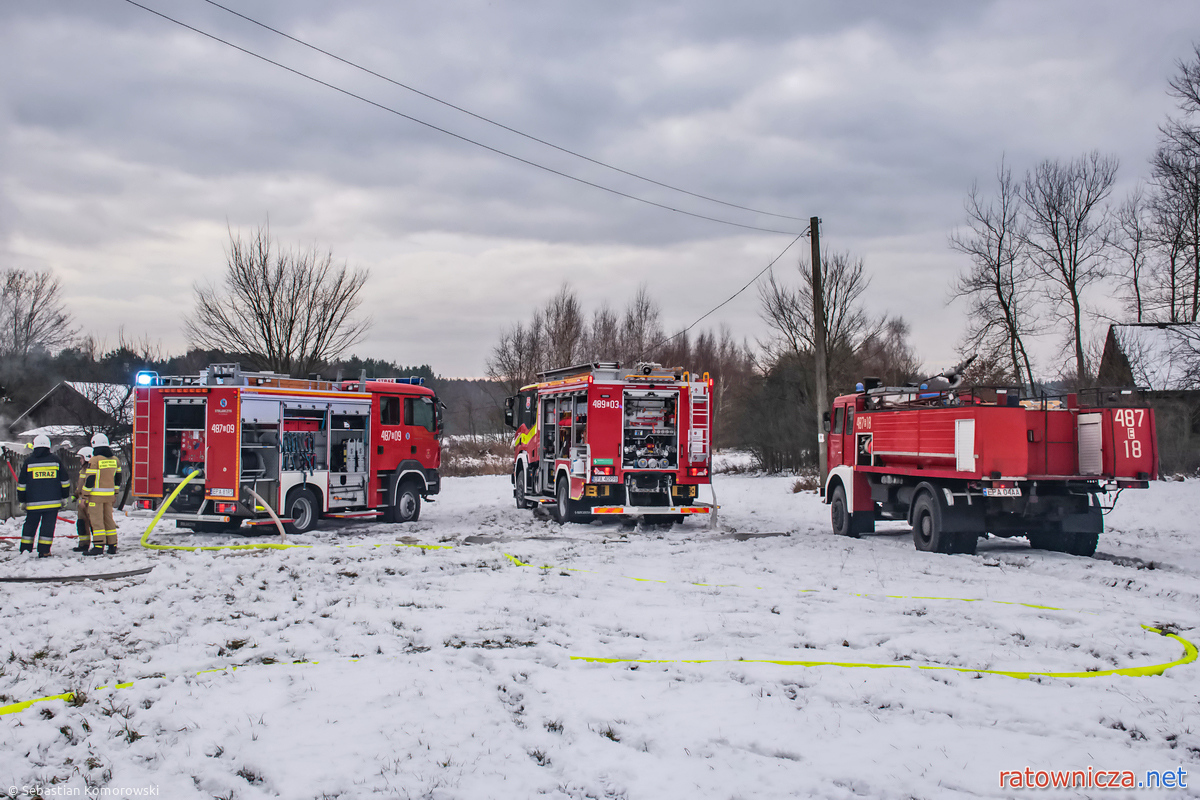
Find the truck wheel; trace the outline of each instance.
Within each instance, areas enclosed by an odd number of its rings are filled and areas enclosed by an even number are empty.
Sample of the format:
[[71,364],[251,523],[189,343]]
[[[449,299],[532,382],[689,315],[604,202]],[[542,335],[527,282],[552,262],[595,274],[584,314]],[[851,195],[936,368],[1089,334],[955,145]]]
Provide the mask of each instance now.
[[1031,548],[1088,557],[1093,556],[1097,547],[1099,534],[1074,532],[1050,531],[1030,531],[1027,535]]
[[1066,552],[1079,556],[1089,557],[1094,556],[1098,543],[1099,533],[1074,533],[1070,549]]
[[576,503],[571,500],[569,494],[569,481],[565,476],[558,479],[556,490],[556,501],[553,507],[552,516],[555,521],[561,524],[571,521],[576,511]]
[[285,531],[289,534],[305,533],[315,528],[319,514],[319,509],[316,497],[311,490],[304,488],[298,488],[289,493],[284,509],[286,517],[290,518],[293,522],[285,523]]
[[1071,553],[1074,542],[1075,534],[1066,532],[1052,528],[1044,528],[1040,530],[1030,530],[1026,535],[1032,549],[1036,549],[1056,552]]
[[847,505],[847,500],[844,487],[839,484],[832,490],[830,505],[830,511],[832,528],[835,535],[858,537],[852,532],[851,517]]
[[419,521],[421,507],[421,496],[415,481],[411,480],[404,480],[397,488],[393,496],[392,515],[392,521],[402,523]]
[[944,553],[949,552],[951,541],[949,536],[941,530],[939,510],[936,506],[936,500],[927,492],[923,492],[914,500],[913,513],[913,536],[916,549],[923,551]]
[[523,465],[519,465],[516,469],[514,477],[514,497],[517,509],[526,509],[531,508],[534,504],[525,498],[525,490],[527,485],[525,477],[525,469]]

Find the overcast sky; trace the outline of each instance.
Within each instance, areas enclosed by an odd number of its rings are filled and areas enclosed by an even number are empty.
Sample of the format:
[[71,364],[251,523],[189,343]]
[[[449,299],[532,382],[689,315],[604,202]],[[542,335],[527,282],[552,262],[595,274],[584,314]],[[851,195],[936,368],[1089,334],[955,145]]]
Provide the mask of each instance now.
[[[624,170],[736,204],[799,218],[822,217],[822,246],[863,256],[872,279],[867,310],[905,316],[920,357],[933,368],[953,362],[964,319],[947,288],[965,260],[947,247],[947,236],[963,221],[962,200],[974,179],[987,191],[1002,154],[1018,174],[1045,158],[1069,159],[1093,148],[1121,158],[1117,199],[1147,173],[1159,125],[1174,108],[1165,84],[1200,35],[1200,4],[1193,2],[716,2],[470,2],[222,0],[231,8],[415,88]],[[193,306],[193,283],[220,279],[230,230],[247,232],[267,220],[280,243],[319,247],[371,273],[364,307],[375,322],[358,355],[431,365],[445,376],[480,376],[495,336],[569,280],[590,310],[605,301],[618,308],[644,283],[661,305],[668,329],[686,325],[752,278],[792,239],[668,212],[536,169],[345,96],[163,20],[123,0],[3,0],[0,11],[0,265],[53,270],[64,282],[67,305],[82,328],[113,346],[122,325],[127,338],[151,337],[173,353],[187,348],[180,318]],[[742,211],[678,194],[547,149],[311,52],[200,0],[138,0],[145,5],[390,108],[554,169],[665,205],[746,225],[799,233],[806,223]],[[751,341],[766,335],[753,288],[707,320]],[[803,239],[774,269],[790,281],[809,244]],[[1045,341],[1042,372],[1052,371],[1053,341]]]

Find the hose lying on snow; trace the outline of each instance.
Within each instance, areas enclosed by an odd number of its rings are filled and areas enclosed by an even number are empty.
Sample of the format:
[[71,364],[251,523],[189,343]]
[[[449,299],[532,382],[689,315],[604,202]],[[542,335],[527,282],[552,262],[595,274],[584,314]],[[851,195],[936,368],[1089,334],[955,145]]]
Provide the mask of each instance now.
[[[167,498],[151,521],[140,541],[141,547],[152,550],[173,550],[193,552],[202,551],[274,549],[279,550],[298,548],[313,548],[309,544],[267,543],[195,546],[154,544],[148,541],[151,532],[187,483],[202,473],[201,469],[187,476]],[[373,543],[361,545],[346,545],[347,547],[364,546],[380,547],[385,546],[412,547],[428,550],[453,549],[448,545],[434,545],[399,543]],[[267,509],[280,531],[281,541],[284,536],[284,529],[280,519],[265,500],[253,490],[249,490]]]
[[[144,533],[140,541],[142,548],[154,550],[175,550],[193,552],[200,551],[233,550],[272,549],[286,549],[296,547],[306,547],[310,545],[293,545],[282,543],[267,543],[199,546],[169,545],[153,544],[148,541],[151,532],[185,486],[196,477],[203,475],[203,470],[198,470],[188,475],[175,489],[161,506]],[[282,524],[274,512],[269,511],[279,527],[282,539],[283,533]],[[252,492],[257,499],[262,500],[260,496]],[[264,506],[270,507],[263,501]]]

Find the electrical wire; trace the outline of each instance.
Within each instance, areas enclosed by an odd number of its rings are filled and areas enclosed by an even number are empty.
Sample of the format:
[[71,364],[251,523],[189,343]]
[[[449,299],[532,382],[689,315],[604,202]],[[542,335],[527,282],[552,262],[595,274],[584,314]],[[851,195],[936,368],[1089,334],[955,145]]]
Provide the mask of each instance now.
[[796,236],[778,255],[743,286],[723,301],[708,311],[686,327],[673,335],[645,348],[637,357],[639,361],[646,353],[650,352],[688,332],[706,318],[733,300],[751,286],[764,274],[769,270],[802,238],[808,237],[812,228],[808,228]]
[[399,81],[287,33],[213,0],[203,0],[208,4],[304,47],[324,55],[353,68],[464,114],[550,148],[616,172],[657,186],[721,205],[762,215],[803,222],[804,218],[755,209],[688,190],[624,169],[524,132]]
[[766,233],[789,235],[794,235],[792,231],[785,231],[749,225],[685,210],[640,197],[587,180],[491,146],[420,119],[308,74],[200,29],[133,0],[123,1],[160,18],[257,59],[327,88],[443,134],[521,163],[602,191],[672,212],[729,226]]

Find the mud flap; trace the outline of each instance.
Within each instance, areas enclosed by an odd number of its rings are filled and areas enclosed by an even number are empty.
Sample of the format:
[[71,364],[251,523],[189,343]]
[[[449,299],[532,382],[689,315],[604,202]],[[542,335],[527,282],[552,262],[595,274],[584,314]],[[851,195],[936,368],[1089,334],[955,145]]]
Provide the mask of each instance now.
[[1098,506],[1092,505],[1083,513],[1066,515],[1062,518],[1061,530],[1065,533],[1103,534],[1103,515],[1101,510]]
[[875,533],[875,514],[874,509],[867,511],[853,511],[850,516],[850,536],[856,536],[866,533]]
[[875,533],[875,504],[872,496],[870,484],[866,476],[856,471],[853,477],[853,505],[849,520],[850,535],[856,537],[864,533]]

